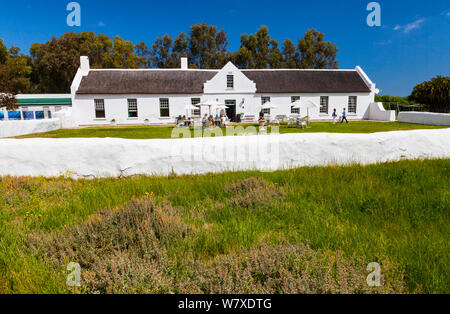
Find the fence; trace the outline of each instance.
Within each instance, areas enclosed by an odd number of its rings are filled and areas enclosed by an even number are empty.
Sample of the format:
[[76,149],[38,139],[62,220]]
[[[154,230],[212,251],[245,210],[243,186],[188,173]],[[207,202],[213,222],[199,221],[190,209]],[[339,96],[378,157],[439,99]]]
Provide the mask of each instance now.
[[0,121],[6,121],[6,120],[10,121],[31,120],[42,120],[46,118],[51,119],[52,115],[51,111],[47,111],[47,118],[46,116],[46,112],[41,110],[36,110],[38,111],[8,111],[7,110],[6,115],[4,111],[0,111]]

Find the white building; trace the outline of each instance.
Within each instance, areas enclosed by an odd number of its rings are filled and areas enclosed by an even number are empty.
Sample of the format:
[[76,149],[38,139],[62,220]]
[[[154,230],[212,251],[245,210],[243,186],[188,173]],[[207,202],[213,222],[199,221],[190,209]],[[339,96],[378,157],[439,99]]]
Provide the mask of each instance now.
[[[270,115],[274,117],[299,113],[297,109],[292,108],[292,102],[298,99],[314,101],[319,107],[309,112],[311,119],[318,120],[331,119],[332,112],[335,107],[340,115],[345,107],[349,114],[349,119],[368,119],[371,111],[370,107],[377,92],[375,85],[359,66],[350,70],[297,70],[285,69],[263,70],[240,70],[230,62],[220,70],[204,70],[188,69],[187,59],[183,57],[181,69],[90,69],[88,57],[81,57],[81,64],[71,87],[73,117],[77,125],[109,125],[113,119],[120,125],[149,123],[154,124],[166,124],[173,123],[178,115],[192,115],[200,117],[209,112],[209,107],[202,107],[190,113],[186,112],[186,105],[191,104],[195,105],[206,100],[217,100],[228,105],[227,115],[234,122],[239,114],[246,119],[257,119],[263,103],[269,100],[278,108],[271,110]],[[307,112],[300,112],[303,117]]]
[[17,109],[7,111],[6,108],[0,108],[0,121],[13,120],[39,120],[52,118],[55,113],[61,110],[72,106],[71,94],[16,94],[17,104]]

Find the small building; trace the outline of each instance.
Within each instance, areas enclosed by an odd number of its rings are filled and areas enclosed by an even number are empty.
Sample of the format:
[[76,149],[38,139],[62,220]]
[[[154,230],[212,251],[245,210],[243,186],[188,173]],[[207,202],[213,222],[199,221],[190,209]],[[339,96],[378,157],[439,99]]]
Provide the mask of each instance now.
[[[355,69],[306,70],[290,69],[269,69],[260,70],[238,69],[231,61],[220,70],[208,70],[188,69],[188,58],[182,58],[181,69],[90,69],[88,57],[81,57],[81,64],[71,87],[71,94],[74,120],[77,125],[109,125],[113,119],[119,125],[131,125],[148,123],[155,124],[174,124],[176,116],[185,115],[199,118],[209,111],[209,107],[197,106],[206,99],[219,101],[227,106],[226,114],[231,121],[238,121],[238,116],[256,120],[263,104],[268,101],[275,105],[275,109],[264,109],[265,113],[275,117],[288,116],[292,114],[307,114],[293,107],[292,103],[299,99],[312,101],[317,105],[317,109],[308,111],[312,120],[329,120],[335,107],[339,115],[346,107],[350,119],[368,119],[370,104],[374,103],[375,94],[378,92],[375,85],[358,65]],[[185,111],[188,105],[193,105],[199,108],[190,112]]]
[[10,111],[6,111],[6,109],[0,110],[0,120],[36,120],[52,118],[53,113],[57,112],[66,107],[71,107],[72,103],[71,94],[20,94],[16,95],[17,103],[17,109]]

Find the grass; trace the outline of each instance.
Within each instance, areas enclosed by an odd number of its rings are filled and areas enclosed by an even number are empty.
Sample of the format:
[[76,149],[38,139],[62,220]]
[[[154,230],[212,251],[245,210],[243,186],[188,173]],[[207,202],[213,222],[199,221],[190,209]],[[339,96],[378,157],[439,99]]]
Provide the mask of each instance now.
[[[412,161],[363,166],[303,168],[269,173],[243,172],[208,175],[158,178],[142,176],[117,179],[74,180],[62,178],[0,178],[0,293],[68,293],[65,268],[69,262],[79,262],[83,269],[83,286],[79,292],[106,292],[110,293],[133,292],[163,293],[182,292],[259,292],[263,293],[334,292],[344,293],[401,292],[450,293],[450,280],[448,269],[449,257],[450,159],[438,160]],[[381,262],[385,285],[379,291],[365,286],[365,266],[370,262]]]
[[[159,126],[132,126],[128,127],[92,127],[76,129],[62,129],[45,133],[27,135],[16,138],[89,138],[93,137],[104,138],[108,137],[115,138],[138,139],[160,139],[172,137],[173,127]],[[280,128],[280,133],[308,133],[313,132],[346,133],[370,133],[394,131],[404,130],[427,129],[439,129],[445,127],[394,122],[355,121],[348,124],[340,124],[334,125],[329,122],[315,122],[311,123],[311,128],[305,129],[287,128],[284,124]]]

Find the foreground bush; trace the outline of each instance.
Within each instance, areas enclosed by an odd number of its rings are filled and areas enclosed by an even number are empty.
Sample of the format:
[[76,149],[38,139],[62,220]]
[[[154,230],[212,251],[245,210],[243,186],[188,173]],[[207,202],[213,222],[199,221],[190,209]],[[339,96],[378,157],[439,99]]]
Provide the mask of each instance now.
[[[406,292],[402,274],[387,262],[383,265],[385,274],[390,278],[384,278],[382,288],[370,288],[366,283],[365,263],[361,260],[353,260],[344,258],[341,253],[322,252],[313,250],[307,245],[291,245],[287,244],[273,245],[262,244],[241,252],[218,256],[211,261],[184,260],[181,269],[176,258],[169,256],[167,248],[185,239],[195,238],[196,232],[180,219],[180,210],[166,203],[156,205],[152,197],[144,197],[130,202],[127,206],[93,216],[85,223],[79,226],[66,229],[54,236],[35,235],[30,238],[29,247],[37,253],[42,254],[53,263],[62,267],[72,261],[78,261],[83,271],[83,292],[90,293],[224,293],[228,294],[245,293],[271,294],[276,293],[400,293]],[[234,183],[229,186],[228,191],[256,191],[263,186],[267,187],[263,181],[251,179]]]

